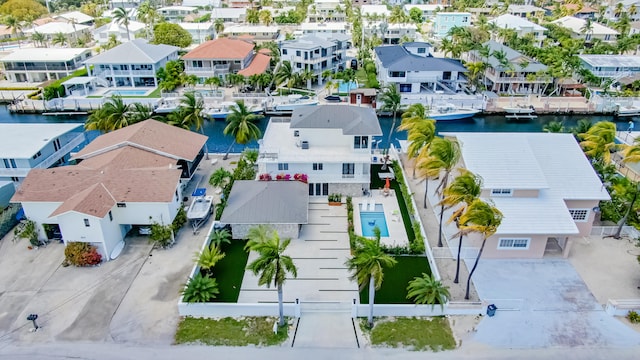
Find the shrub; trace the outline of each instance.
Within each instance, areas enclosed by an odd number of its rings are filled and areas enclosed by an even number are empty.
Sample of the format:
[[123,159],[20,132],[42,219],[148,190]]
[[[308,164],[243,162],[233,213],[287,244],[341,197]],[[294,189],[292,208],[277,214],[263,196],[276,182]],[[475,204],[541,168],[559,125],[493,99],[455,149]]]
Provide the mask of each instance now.
[[262,174],[260,174],[259,179],[261,181],[270,181],[272,180],[272,176],[270,174],[266,173]]
[[172,223],[172,227],[174,232],[176,232],[185,225],[188,220],[187,217],[186,212],[183,207],[180,207]]
[[98,252],[96,247],[86,242],[70,242],[66,247],[64,252],[65,256],[64,266],[72,265],[80,267],[87,266],[91,266],[99,264],[101,260],[102,255]]
[[639,323],[640,321],[640,314],[639,314],[635,311],[631,310],[633,311],[629,311],[626,317],[632,323]]
[[295,173],[293,179],[302,182],[306,184],[308,181],[308,176],[305,174],[299,173]]
[[39,246],[40,242],[38,238],[39,236],[39,230],[37,225],[34,221],[30,220],[23,220],[19,226],[15,228],[14,233],[15,237],[21,238],[25,238],[29,240],[32,246]]
[[158,246],[162,248],[169,248],[173,243],[173,225],[161,225],[154,221],[151,225],[151,232],[149,240],[150,243],[154,243]]
[[331,193],[328,197],[328,201],[331,202],[341,202],[342,200],[342,194],[336,193],[332,194]]
[[216,279],[208,276],[203,276],[199,273],[192,278],[191,277],[182,292],[184,302],[207,302],[212,299],[214,299],[219,292],[218,285]]

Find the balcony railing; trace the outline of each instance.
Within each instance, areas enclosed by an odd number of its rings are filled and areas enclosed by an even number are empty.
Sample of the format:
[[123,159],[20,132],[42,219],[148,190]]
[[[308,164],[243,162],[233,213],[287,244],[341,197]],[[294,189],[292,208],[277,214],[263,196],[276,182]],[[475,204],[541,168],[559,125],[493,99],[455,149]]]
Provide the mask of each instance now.
[[99,77],[114,76],[154,76],[155,74],[153,70],[113,70],[107,69],[96,73],[93,75]]

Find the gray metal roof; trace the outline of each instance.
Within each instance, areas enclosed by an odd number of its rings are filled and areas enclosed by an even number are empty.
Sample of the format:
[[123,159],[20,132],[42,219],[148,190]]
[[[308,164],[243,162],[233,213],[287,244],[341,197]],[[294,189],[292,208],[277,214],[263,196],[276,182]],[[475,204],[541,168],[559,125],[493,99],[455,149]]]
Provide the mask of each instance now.
[[262,181],[240,180],[234,182],[226,206],[220,219],[221,223],[234,224],[308,224],[308,206],[309,200],[308,185],[298,181]]
[[292,114],[290,126],[291,129],[299,128],[332,129],[343,129],[343,135],[367,135],[378,136],[382,135],[382,131],[375,110],[369,107],[364,107],[340,105],[321,105],[317,106],[309,106],[296,109]]
[[593,67],[622,67],[626,68],[631,67],[640,67],[640,56],[620,55],[578,55],[579,58]]
[[[543,71],[547,69],[545,65],[535,61],[527,57],[521,53],[509,47],[491,40],[482,45],[489,46],[490,53],[502,51],[506,54],[506,58],[514,65],[514,71],[533,72]],[[491,55],[488,60],[489,65],[496,70],[503,71],[508,69],[501,66],[496,58]],[[519,58],[523,58],[529,61],[529,64],[523,70],[514,60]],[[469,52],[479,56],[477,50],[473,50]]]
[[329,48],[335,45],[335,43],[327,39],[321,38],[317,36],[313,35],[306,35],[294,40],[288,40],[283,42],[282,47],[285,48],[306,49],[325,48]]
[[452,71],[465,72],[468,70],[457,60],[444,58],[428,57],[420,56],[409,53],[403,46],[382,46],[374,48],[376,55],[381,62],[384,68],[390,71]]
[[178,50],[178,47],[162,44],[149,44],[145,39],[137,39],[124,43],[89,59],[84,63],[89,65],[98,64],[117,64],[121,63],[134,64],[155,64]]

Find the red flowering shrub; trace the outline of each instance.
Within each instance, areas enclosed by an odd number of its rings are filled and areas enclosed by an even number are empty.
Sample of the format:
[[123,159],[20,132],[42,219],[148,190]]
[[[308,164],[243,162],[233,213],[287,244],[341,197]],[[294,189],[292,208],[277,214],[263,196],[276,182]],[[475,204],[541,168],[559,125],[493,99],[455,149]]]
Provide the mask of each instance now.
[[259,179],[261,181],[270,181],[272,180],[272,176],[270,174],[266,173],[262,174],[260,174]]
[[102,255],[98,252],[96,247],[85,242],[70,242],[65,249],[65,258],[64,265],[72,265],[80,267],[85,266],[91,266],[96,265],[100,263]]

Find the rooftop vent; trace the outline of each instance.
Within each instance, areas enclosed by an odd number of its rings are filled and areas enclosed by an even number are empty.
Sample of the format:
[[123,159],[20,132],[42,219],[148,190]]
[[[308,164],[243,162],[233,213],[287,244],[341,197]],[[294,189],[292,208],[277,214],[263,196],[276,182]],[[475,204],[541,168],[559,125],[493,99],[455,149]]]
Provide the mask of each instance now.
[[301,146],[302,149],[309,149],[309,145],[308,141],[302,141]]

